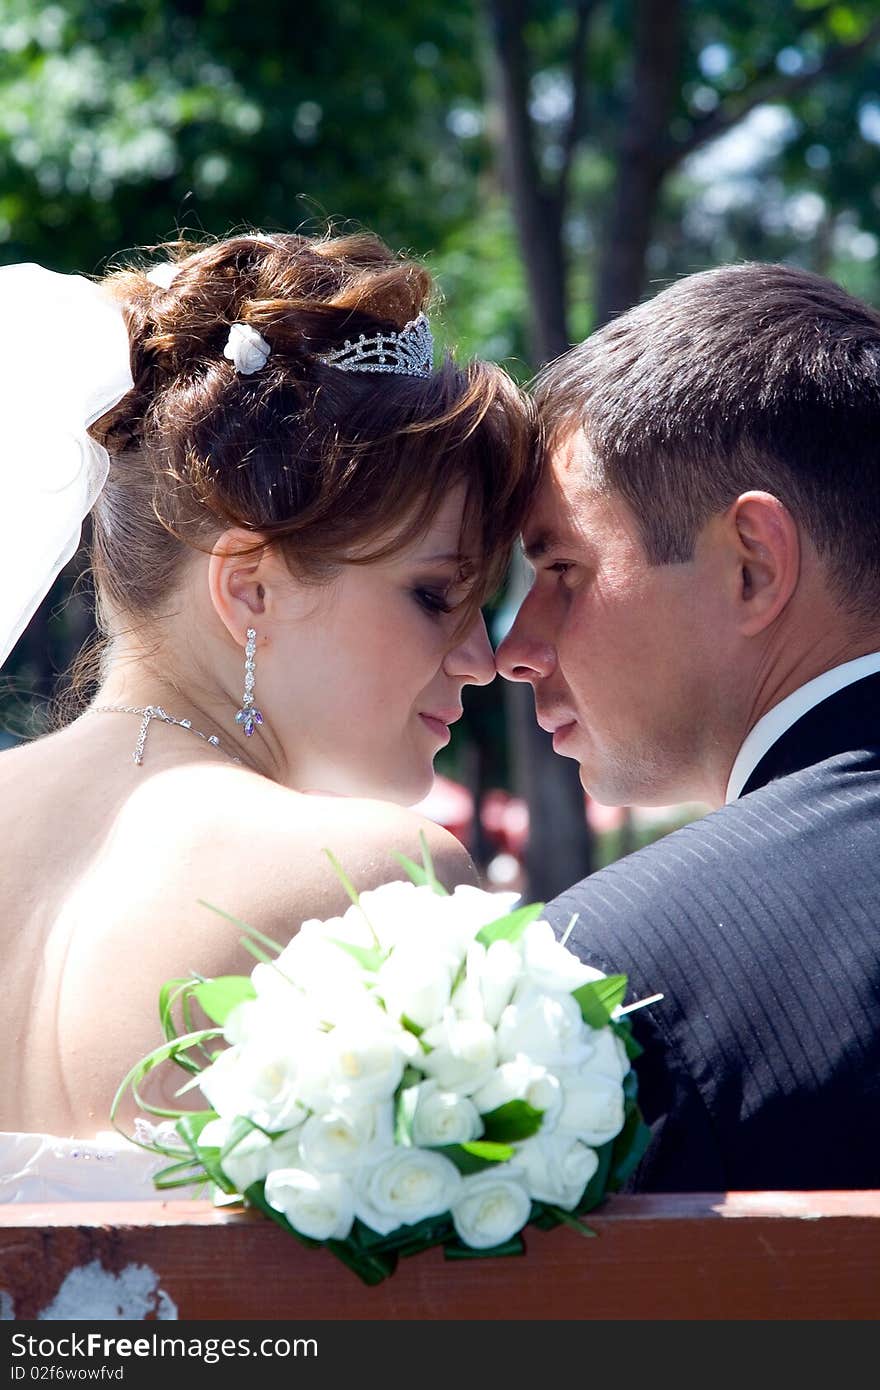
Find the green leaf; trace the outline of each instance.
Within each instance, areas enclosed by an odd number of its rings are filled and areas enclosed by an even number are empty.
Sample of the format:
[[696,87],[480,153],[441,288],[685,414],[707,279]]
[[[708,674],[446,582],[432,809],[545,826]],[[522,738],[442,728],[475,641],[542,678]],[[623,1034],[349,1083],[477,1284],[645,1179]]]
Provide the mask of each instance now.
[[242,938],[241,944],[248,953],[261,963],[268,964],[273,964],[275,958],[266,953],[260,946],[246,938]]
[[394,1140],[396,1144],[410,1148],[413,1144],[413,1121],[418,1099],[418,1090],[416,1086],[402,1088],[397,1097],[395,1108]]
[[284,1215],[265,1200],[264,1190],[265,1182],[261,1180],[248,1188],[245,1195],[248,1202],[259,1209],[268,1217],[307,1248],[325,1247],[356,1274],[365,1284],[375,1286],[393,1273],[397,1262],[396,1254],[376,1253],[360,1249],[350,1238],[344,1241],[337,1240],[317,1241],[303,1235],[294,1228]]
[[427,871],[407,856],[399,852],[394,852],[394,856],[406,871],[411,883],[415,886],[430,886],[431,882]]
[[351,901],[355,906],[359,906],[360,899],[360,895],[345,872],[337,858],[326,846],[323,851],[329,860],[334,872],[345,890]]
[[624,974],[616,974],[594,981],[588,982],[572,991],[572,996],[579,1005],[583,1019],[591,1027],[600,1029],[611,1023],[611,1012],[625,997],[628,976]]
[[435,872],[432,859],[424,830],[419,831],[419,840],[422,853],[426,882],[437,895],[449,896],[448,892],[438,879]]
[[599,1160],[597,1169],[577,1204],[576,1210],[580,1215],[592,1210],[604,1201],[608,1188],[608,1180],[611,1167],[614,1144],[612,1140],[595,1149]]
[[220,1151],[221,1163],[249,1134],[261,1128],[245,1116],[237,1116],[230,1128],[227,1138]]
[[613,1019],[610,1025],[616,1036],[621,1039],[627,1056],[631,1063],[643,1055],[644,1049],[635,1038],[632,1032],[632,1026],[628,1017],[621,1019]]
[[512,1158],[515,1152],[511,1145],[480,1140],[456,1145],[439,1146],[432,1150],[450,1159],[465,1177],[485,1170],[500,1162],[505,1162]]
[[336,938],[328,938],[331,942],[351,956],[363,969],[374,973],[378,971],[386,959],[389,953],[382,950],[377,946],[373,947],[362,947],[355,944],[342,941]]
[[559,1222],[575,1230],[581,1235],[590,1238],[597,1237],[597,1232],[580,1221],[576,1215],[561,1208],[548,1204],[548,1211],[557,1218]]
[[537,1133],[541,1126],[544,1112],[535,1108],[522,1098],[505,1103],[482,1115],[484,1127],[484,1141],[505,1145],[524,1140]]
[[451,1260],[463,1260],[481,1258],[491,1258],[513,1256],[523,1256],[526,1252],[525,1242],[522,1236],[518,1235],[501,1245],[485,1249],[475,1249],[464,1244],[457,1239],[451,1240],[444,1245],[444,1258]]
[[159,1016],[164,1036],[169,1040],[176,1036],[176,1031],[172,1016],[173,1006],[183,991],[193,983],[192,978],[188,977],[168,980],[161,986],[159,996]]
[[545,907],[545,903],[532,903],[517,909],[483,926],[477,934],[475,939],[486,947],[490,946],[494,941],[503,940],[514,942],[520,938],[529,925],[540,917]]
[[192,993],[203,1010],[215,1023],[224,1024],[231,1011],[244,1001],[256,998],[256,991],[249,977],[238,975],[230,975],[217,977],[194,986]]
[[200,1045],[208,1038],[222,1035],[221,1028],[208,1028],[174,1038],[158,1047],[135,1063],[120,1083],[110,1108],[110,1119],[116,1128],[120,1128],[116,1123],[115,1117],[124,1094],[130,1089],[137,1105],[147,1113],[176,1119],[180,1112],[154,1106],[145,1101],[139,1094],[138,1085],[154,1067],[167,1060],[174,1060],[177,1054]]
[[204,1165],[200,1162],[188,1157],[181,1161],[174,1163],[154,1174],[153,1179],[154,1186],[159,1190],[164,1190],[205,1183],[206,1177]]
[[206,907],[245,932],[248,936],[252,937],[277,954],[281,954],[284,949],[282,945],[259,930],[251,926],[213,904],[203,899],[198,899],[198,904]]
[[652,1137],[652,1131],[644,1121],[638,1106],[632,1101],[629,1105],[624,1127],[612,1143],[611,1167],[608,1186],[610,1190],[619,1190],[634,1173],[649,1145]]
[[197,1151],[201,1134],[208,1123],[218,1118],[217,1112],[212,1110],[186,1112],[180,1117],[175,1127],[177,1131],[194,1153]]
[[207,1123],[217,1116],[212,1112],[192,1112],[179,1118],[176,1127],[178,1132],[192,1152],[194,1160],[203,1167],[205,1175],[226,1194],[231,1195],[237,1192],[237,1189],[227,1176],[223,1170],[220,1158],[220,1149],[215,1146],[201,1145],[199,1136]]

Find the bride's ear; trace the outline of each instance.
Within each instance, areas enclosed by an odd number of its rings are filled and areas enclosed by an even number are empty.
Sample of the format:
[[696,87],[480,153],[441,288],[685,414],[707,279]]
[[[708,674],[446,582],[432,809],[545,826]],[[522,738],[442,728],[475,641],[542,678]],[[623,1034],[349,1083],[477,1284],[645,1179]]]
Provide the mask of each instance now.
[[263,535],[240,528],[230,528],[218,538],[209,557],[208,572],[208,585],[211,603],[224,625],[237,642],[244,645],[247,628],[257,626],[272,605],[280,578],[278,570],[279,560]]

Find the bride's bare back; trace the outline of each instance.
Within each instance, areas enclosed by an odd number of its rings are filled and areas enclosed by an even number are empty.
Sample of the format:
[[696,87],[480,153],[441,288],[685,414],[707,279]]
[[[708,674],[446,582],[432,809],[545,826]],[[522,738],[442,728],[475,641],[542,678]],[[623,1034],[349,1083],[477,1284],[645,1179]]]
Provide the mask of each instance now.
[[[50,326],[60,362],[84,363],[81,402],[72,389],[48,397],[39,431],[46,496],[58,500],[55,539],[40,538],[51,558],[70,553],[91,501],[91,561],[105,646],[94,707],[58,733],[0,755],[0,942],[8,986],[0,1074],[0,1128],[87,1137],[107,1127],[113,1094],[131,1064],[162,1041],[157,1010],[159,987],[169,978],[247,972],[252,964],[234,927],[205,902],[284,942],[308,917],[333,915],[349,905],[323,849],[331,849],[360,890],[404,875],[394,852],[418,859],[422,830],[446,885],[477,880],[468,855],[455,838],[408,810],[429,792],[436,755],[462,712],[462,688],[494,679],[495,664],[479,605],[500,581],[539,473],[531,411],[506,373],[487,363],[433,365],[423,313],[433,290],[428,272],[367,235],[311,238],[280,234],[234,237],[199,247],[173,246],[158,278],[138,267],[110,274],[100,287],[78,282],[73,313],[67,278],[24,266],[13,276],[25,314]],[[25,538],[4,595],[17,629],[0,632],[2,654],[48,583],[42,551]],[[70,486],[70,530],[58,494],[56,444],[73,438],[94,465],[98,493]],[[131,762],[143,712],[158,705],[206,736],[153,719],[141,767]],[[355,333],[358,353],[336,352]],[[29,497],[42,484],[28,472]]]
[[0,1128],[87,1137],[108,1127],[112,1095],[131,1063],[163,1041],[156,1008],[163,981],[198,971],[207,975],[248,972],[253,964],[235,927],[198,901],[205,900],[284,942],[305,918],[344,911],[349,902],[322,851],[331,848],[360,889],[403,875],[393,849],[419,857],[418,829],[426,832],[440,876],[448,884],[477,881],[471,861],[460,844],[438,826],[385,802],[298,794],[244,769],[217,760],[179,729],[151,730],[150,757],[140,769],[130,761],[138,720],[88,715],[60,733],[0,754],[0,838],[4,869],[0,881],[0,949],[5,964],[6,1034],[13,1044],[0,1049]]

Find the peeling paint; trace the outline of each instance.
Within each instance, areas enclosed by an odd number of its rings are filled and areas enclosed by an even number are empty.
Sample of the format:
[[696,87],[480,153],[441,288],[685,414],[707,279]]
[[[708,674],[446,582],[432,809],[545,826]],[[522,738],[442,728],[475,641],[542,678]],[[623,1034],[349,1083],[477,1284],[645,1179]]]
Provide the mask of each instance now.
[[97,1259],[69,1272],[52,1302],[37,1315],[38,1320],[178,1320],[178,1307],[163,1289],[159,1287],[158,1276],[148,1265],[131,1263],[118,1274],[105,1270]]

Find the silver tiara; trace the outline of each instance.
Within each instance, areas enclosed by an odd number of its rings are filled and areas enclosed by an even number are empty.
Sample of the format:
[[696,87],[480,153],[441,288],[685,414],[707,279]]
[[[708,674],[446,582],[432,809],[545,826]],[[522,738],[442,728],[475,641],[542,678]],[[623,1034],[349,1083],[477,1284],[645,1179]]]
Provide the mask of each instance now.
[[399,332],[362,334],[355,340],[346,339],[342,347],[319,357],[320,361],[344,371],[357,372],[382,372],[424,377],[429,376],[433,369],[433,338],[427,317],[421,312],[417,317],[406,324]]

